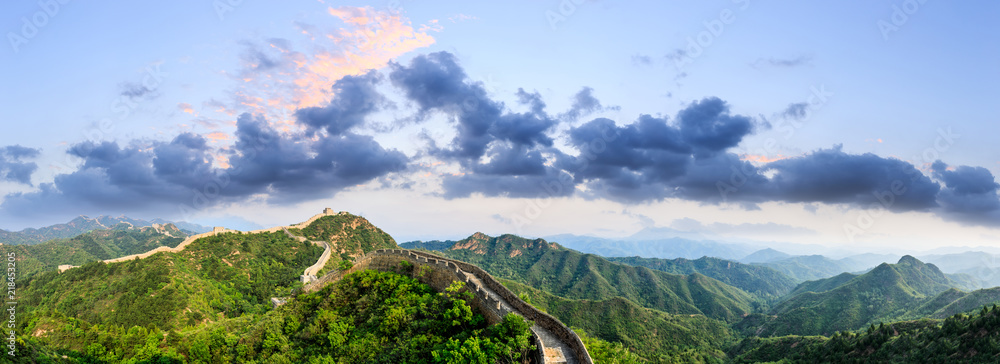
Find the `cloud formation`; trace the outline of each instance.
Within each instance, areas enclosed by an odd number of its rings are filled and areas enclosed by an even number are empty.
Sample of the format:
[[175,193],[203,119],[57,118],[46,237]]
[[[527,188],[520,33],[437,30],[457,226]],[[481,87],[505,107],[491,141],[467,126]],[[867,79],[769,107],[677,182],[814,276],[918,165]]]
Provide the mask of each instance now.
[[[415,57],[408,66],[391,62],[389,78],[417,108],[415,120],[422,121],[435,112],[444,114],[456,120],[456,135],[448,146],[441,147],[432,144],[429,149],[431,155],[460,163],[463,174],[443,176],[444,197],[449,198],[466,197],[476,192],[488,196],[533,197],[539,193],[538,186],[548,179],[559,178],[560,171],[545,164],[544,153],[559,153],[553,146],[554,140],[550,133],[559,122],[545,111],[546,105],[537,92],[529,93],[520,88],[516,94],[518,103],[528,108],[528,112],[515,112],[507,109],[503,103],[492,99],[481,83],[471,81],[452,54],[443,51]],[[570,194],[573,190],[565,190],[562,195]]]
[[964,222],[973,221],[995,226],[1000,225],[1000,198],[997,193],[999,185],[990,171],[982,167],[961,166],[950,168],[939,160],[932,164],[931,168],[933,176],[944,183],[944,187],[938,196],[937,200],[949,216],[956,220]]
[[589,87],[585,87],[572,97],[573,102],[571,108],[564,113],[560,114],[561,119],[571,122],[575,122],[581,117],[597,112],[604,111],[616,111],[620,109],[619,107],[604,107],[597,98],[593,97],[593,89]]
[[20,145],[10,145],[0,149],[0,179],[32,186],[30,179],[31,175],[37,169],[37,165],[32,162],[25,162],[21,159],[35,158],[40,154],[40,150],[31,148],[24,147]]
[[[289,204],[316,198],[328,198],[343,190],[407,168],[409,158],[397,150],[384,148],[370,136],[356,134],[345,128],[328,133],[330,123],[323,125],[323,132],[311,129],[315,124],[302,125],[316,138],[306,138],[305,132],[279,132],[261,115],[243,114],[238,118],[234,144],[230,147],[217,148],[210,145],[207,139],[197,134],[181,133],[168,142],[134,140],[123,146],[115,142],[82,142],[69,147],[68,153],[81,159],[84,163],[75,172],[56,176],[53,182],[41,184],[37,192],[9,194],[0,206],[0,210],[9,215],[49,214],[69,210],[73,211],[145,213],[151,211],[189,212],[217,205],[263,197],[271,204]],[[21,157],[38,153],[18,147],[8,147],[7,155]],[[220,153],[227,156],[229,161],[224,168],[215,167],[212,163]],[[331,109],[352,103],[336,99],[323,109]],[[355,115],[349,108],[344,108],[345,113]]]

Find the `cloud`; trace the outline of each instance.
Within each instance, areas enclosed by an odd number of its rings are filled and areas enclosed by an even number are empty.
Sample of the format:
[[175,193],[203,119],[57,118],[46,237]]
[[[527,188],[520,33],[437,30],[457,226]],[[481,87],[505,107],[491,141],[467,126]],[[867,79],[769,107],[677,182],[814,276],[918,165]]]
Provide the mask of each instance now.
[[124,82],[119,85],[120,90],[119,93],[122,96],[135,99],[133,98],[151,97],[155,96],[155,90],[150,88],[146,86],[141,83],[131,82]]
[[806,65],[810,65],[812,60],[812,56],[802,56],[788,59],[774,58],[758,58],[752,65],[753,67],[758,68],[762,66],[767,66],[779,68],[791,68]]
[[705,224],[699,221],[688,218],[674,220],[668,227],[689,232],[722,234],[731,235],[764,235],[769,236],[808,235],[815,235],[819,232],[807,228],[771,222],[765,223],[750,223],[732,224],[715,222],[710,224]]
[[800,103],[795,103],[789,104],[786,108],[780,115],[785,118],[796,120],[801,120],[806,118],[810,107],[809,103],[803,102]]
[[545,105],[537,93],[528,93],[520,89],[517,94],[519,102],[530,107],[530,112],[520,113],[507,111],[502,103],[491,99],[481,83],[471,82],[452,54],[445,52],[438,52],[427,55],[420,55],[411,60],[409,66],[391,63],[390,79],[395,86],[402,89],[407,99],[417,106],[417,120],[424,120],[433,112],[440,112],[458,119],[456,127],[458,134],[453,140],[449,148],[433,151],[438,155],[455,159],[464,159],[466,163],[476,163],[486,152],[489,145],[495,142],[507,142],[514,146],[530,148],[538,146],[551,147],[554,141],[547,133],[558,122],[544,112]]
[[333,88],[334,96],[329,104],[323,107],[309,107],[297,110],[294,114],[298,123],[305,125],[307,129],[307,135],[311,136],[319,129],[326,130],[329,135],[340,135],[352,128],[363,123],[366,117],[372,113],[377,111],[388,102],[375,88],[382,78],[380,74],[374,71],[370,71],[362,76],[346,76],[334,83]]
[[195,113],[193,109],[191,104],[187,103],[178,103],[178,109],[182,111],[183,112],[190,114],[195,115]]
[[489,97],[482,83],[471,81],[451,53],[438,52],[413,58],[407,66],[391,62],[390,80],[416,108],[416,114],[412,119],[419,122],[426,119],[433,113],[441,113],[455,120],[456,135],[447,147],[439,147],[431,142],[428,150],[430,155],[460,163],[461,174],[442,176],[443,196],[447,198],[467,197],[474,193],[480,193],[486,196],[535,197],[540,194],[555,196],[566,196],[573,193],[572,187],[546,192],[541,186],[548,181],[563,179],[570,180],[565,173],[547,164],[549,155],[562,153],[553,147],[554,139],[550,134],[559,121],[545,111],[546,105],[538,93],[519,89],[515,95],[519,104],[528,107],[528,112],[515,112],[507,109],[504,104]]
[[[57,175],[52,183],[41,184],[36,192],[8,194],[0,207],[4,214],[12,216],[58,214],[72,209],[74,215],[81,213],[125,213],[172,212],[201,209],[212,206],[264,197],[269,204],[289,204],[309,199],[330,197],[346,189],[407,168],[408,158],[399,151],[383,148],[372,137],[345,132],[313,139],[304,138],[303,134],[283,133],[276,130],[260,115],[243,114],[238,118],[234,146],[227,148],[213,148],[204,136],[183,132],[168,142],[134,140],[124,147],[115,142],[83,142],[70,147],[68,153],[83,160],[81,167],[72,173]],[[223,169],[212,165],[220,153],[229,158]],[[20,149],[12,149],[16,155],[31,155]]]
[[632,56],[631,57],[631,61],[633,65],[640,65],[647,66],[652,64],[652,59],[650,56],[637,54]]
[[[632,124],[618,126],[611,119],[599,118],[569,130],[570,144],[581,152],[576,156],[564,156],[558,164],[574,175],[576,182],[588,184],[590,190],[603,191],[603,197],[630,203],[675,198],[711,198],[718,195],[715,181],[728,179],[731,172],[731,166],[741,166],[745,169],[755,168],[734,155],[720,152],[729,147],[734,146],[753,130],[752,118],[729,114],[728,105],[716,98],[706,98],[678,112],[674,126],[665,119],[642,115]],[[753,176],[757,180],[763,176]]]
[[926,210],[938,206],[935,199],[941,187],[924,175],[911,164],[897,159],[880,157],[870,153],[855,155],[844,153],[839,145],[831,149],[819,150],[804,156],[776,161],[768,164],[762,168],[776,171],[770,182],[778,199],[788,202],[806,202],[845,203],[863,207],[879,204],[892,211],[903,211]]
[[960,221],[974,221],[995,226],[1000,225],[1000,198],[997,193],[999,185],[990,171],[982,167],[959,166],[951,169],[944,163],[939,160],[933,163],[931,167],[933,177],[945,183],[937,199],[950,218]]
[[302,138],[291,135],[286,136],[271,127],[263,117],[242,114],[237,122],[236,143],[229,156],[230,169],[226,171],[232,178],[233,194],[244,196],[266,192],[270,203],[282,204],[298,202],[314,198],[330,196],[346,188],[364,183],[389,173],[403,171],[409,160],[402,152],[383,148],[372,137],[345,132],[335,135],[329,135],[311,143],[304,143]]
[[367,7],[344,7],[328,8],[327,13],[343,24],[337,30],[325,32],[310,24],[296,23],[309,49],[305,50],[296,47],[297,39],[269,38],[243,42],[245,49],[241,56],[242,66],[232,74],[238,85],[225,102],[212,108],[225,110],[232,115],[245,112],[265,115],[271,121],[290,123],[296,110],[324,105],[334,96],[337,89],[329,87],[346,76],[365,76],[369,71],[385,67],[389,61],[414,50],[434,44],[434,38],[426,33],[430,29],[415,30],[408,19],[401,14]]
[[32,175],[37,168],[37,164],[30,162],[25,162],[21,159],[34,158],[39,156],[41,150],[15,145],[0,148],[0,179],[27,185],[32,185],[30,180]]
[[610,110],[616,111],[621,109],[618,107],[604,107],[598,99],[593,96],[593,89],[589,87],[583,87],[578,93],[573,96],[573,103],[570,109],[559,116],[561,119],[572,122],[577,121],[580,117],[588,115],[595,112]]

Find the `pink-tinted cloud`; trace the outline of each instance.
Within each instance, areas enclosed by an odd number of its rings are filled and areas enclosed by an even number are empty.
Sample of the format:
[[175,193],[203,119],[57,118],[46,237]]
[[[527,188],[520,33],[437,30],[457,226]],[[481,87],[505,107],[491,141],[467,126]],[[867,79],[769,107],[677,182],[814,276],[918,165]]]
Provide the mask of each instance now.
[[320,27],[296,22],[303,36],[302,44],[309,44],[309,50],[295,48],[297,39],[269,39],[256,43],[246,43],[247,49],[243,57],[242,69],[232,75],[238,84],[231,97],[231,101],[221,108],[230,113],[252,112],[265,115],[275,123],[292,124],[291,117],[295,110],[306,107],[321,106],[332,97],[331,85],[343,76],[363,74],[369,70],[383,68],[392,60],[411,51],[431,45],[436,41],[427,31],[439,31],[443,28],[434,20],[415,29],[408,18],[400,13],[366,7],[328,7],[327,12],[344,24],[335,31],[322,31]]

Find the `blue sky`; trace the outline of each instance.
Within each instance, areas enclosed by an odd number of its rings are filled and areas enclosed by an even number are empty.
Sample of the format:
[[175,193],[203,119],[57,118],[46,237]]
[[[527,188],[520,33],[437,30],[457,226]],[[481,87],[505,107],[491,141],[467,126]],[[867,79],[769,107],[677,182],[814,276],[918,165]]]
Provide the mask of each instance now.
[[56,0],[5,4],[0,20],[7,43],[0,50],[0,121],[0,228],[12,230],[61,222],[80,214],[272,225],[301,221],[325,207],[361,213],[399,239],[464,237],[475,231],[541,236],[566,232],[620,237],[650,226],[709,232],[723,238],[818,243],[841,247],[930,248],[942,245],[1000,245],[1000,202],[996,195],[1000,158],[993,142],[1000,129],[991,107],[1000,94],[1000,30],[990,18],[1000,6],[991,2],[896,1],[780,4],[754,1],[659,2],[655,5],[598,1],[468,2],[353,2],[309,1],[279,4],[242,1],[100,4]]

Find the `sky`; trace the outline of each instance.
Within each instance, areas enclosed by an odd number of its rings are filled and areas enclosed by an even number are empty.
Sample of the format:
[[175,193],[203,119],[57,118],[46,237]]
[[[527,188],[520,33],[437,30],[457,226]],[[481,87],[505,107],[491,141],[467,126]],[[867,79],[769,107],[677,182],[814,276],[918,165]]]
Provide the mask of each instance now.
[[305,1],[274,3],[236,0],[110,3],[47,0],[3,3],[0,22],[6,43],[0,49],[0,229],[16,230],[65,222],[81,214],[160,218],[239,228],[297,223],[327,208],[362,215],[400,240],[462,238],[477,232],[535,237],[566,233],[607,237],[627,236],[647,228],[665,228],[726,239],[804,243],[859,250],[930,249],[943,246],[1000,246],[999,154],[994,141],[1000,130],[994,106],[1000,93],[1000,29],[991,18],[1000,11],[997,2],[867,1],[780,3],[749,0],[632,2],[570,0],[454,3],[398,0],[369,2]]

